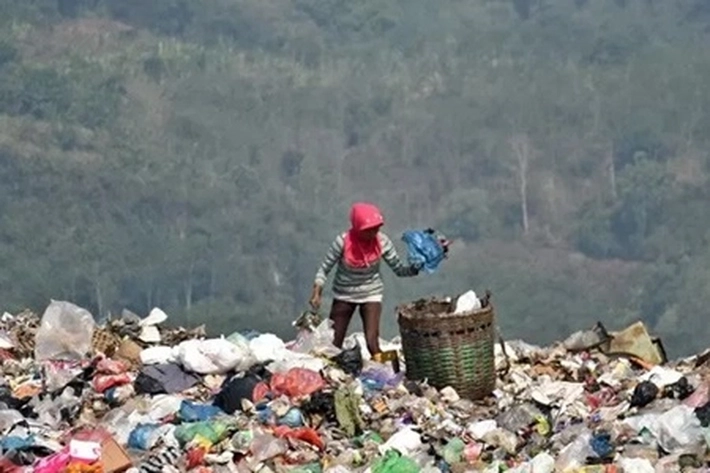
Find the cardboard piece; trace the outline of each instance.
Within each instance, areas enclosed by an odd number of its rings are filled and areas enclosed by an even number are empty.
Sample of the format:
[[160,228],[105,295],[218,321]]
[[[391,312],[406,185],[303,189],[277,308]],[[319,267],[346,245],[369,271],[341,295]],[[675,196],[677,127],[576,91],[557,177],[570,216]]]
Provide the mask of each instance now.
[[103,473],[120,473],[125,471],[131,467],[133,463],[124,448],[120,446],[116,440],[112,437],[108,437],[101,443],[101,461],[103,469]]
[[658,365],[662,364],[666,361],[663,353],[659,349],[660,341],[652,339],[643,323],[639,321],[633,324],[622,331],[611,334],[613,338],[610,342],[608,349],[604,351],[609,355],[618,354],[631,355],[636,357],[653,365]]

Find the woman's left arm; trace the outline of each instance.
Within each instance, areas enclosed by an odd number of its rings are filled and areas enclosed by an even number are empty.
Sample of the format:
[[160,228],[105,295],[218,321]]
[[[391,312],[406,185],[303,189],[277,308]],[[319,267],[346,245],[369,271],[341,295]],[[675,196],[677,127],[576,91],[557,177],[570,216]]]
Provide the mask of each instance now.
[[402,262],[393,243],[388,236],[384,234],[380,234],[382,246],[382,257],[387,264],[398,277],[412,277],[418,275],[419,271],[419,268],[415,266],[405,266]]

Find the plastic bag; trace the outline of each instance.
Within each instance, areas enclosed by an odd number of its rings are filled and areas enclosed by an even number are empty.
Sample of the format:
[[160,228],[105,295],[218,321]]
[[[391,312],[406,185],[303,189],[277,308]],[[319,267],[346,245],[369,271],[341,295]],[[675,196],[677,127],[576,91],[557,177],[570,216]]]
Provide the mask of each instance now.
[[96,367],[96,371],[103,374],[118,375],[126,372],[130,369],[127,364],[120,360],[115,360],[104,358],[98,362]]
[[649,404],[655,400],[659,392],[659,388],[653,383],[649,381],[644,381],[636,385],[629,404],[633,407],[643,407]]
[[555,460],[555,471],[570,471],[581,467],[586,464],[586,458],[596,456],[591,446],[592,434],[587,430],[582,434],[577,437],[574,441],[562,449]]
[[681,405],[673,408],[667,411],[659,417],[655,432],[659,444],[666,452],[670,453],[684,449],[697,447],[701,444],[704,444],[704,436],[700,420],[695,415],[694,410],[686,406]]
[[289,438],[303,441],[312,445],[322,451],[325,449],[325,443],[314,429],[309,427],[301,427],[293,429],[287,426],[283,425],[275,428],[273,433],[280,438]]
[[448,442],[443,449],[442,456],[449,465],[460,462],[463,456],[463,453],[466,445],[460,438],[456,437],[448,441]]
[[332,361],[346,373],[357,377],[361,372],[363,368],[363,359],[360,346],[357,344],[353,347],[344,351],[332,358]]
[[4,433],[15,425],[25,420],[24,416],[20,412],[16,410],[8,409],[0,410],[0,434],[4,434]]
[[706,427],[710,426],[710,401],[708,403],[702,406],[695,408],[694,412],[697,418],[700,420],[702,427]]
[[61,395],[55,398],[46,398],[41,401],[35,397],[30,403],[33,407],[39,421],[54,428],[60,425],[63,420],[73,419],[78,412],[81,406],[81,401],[75,394],[72,388],[68,387],[63,390]]
[[143,365],[160,364],[164,364],[177,361],[178,357],[177,350],[171,347],[164,346],[148,347],[140,352],[140,359]]
[[318,372],[300,368],[294,368],[283,374],[274,374],[271,381],[271,388],[275,395],[286,395],[290,397],[295,397],[306,396],[322,389],[326,386],[325,382]]
[[410,456],[419,451],[422,445],[421,435],[415,431],[410,427],[405,427],[397,432],[388,439],[386,443],[378,447],[381,454],[387,454],[390,450],[394,450],[405,456]]
[[155,424],[140,424],[129,434],[128,447],[132,449],[136,449],[146,451],[150,451],[155,445],[160,437],[159,425]]
[[312,415],[317,414],[323,416],[327,421],[331,422],[336,420],[336,415],[334,398],[334,394],[331,392],[321,391],[313,394],[308,401],[301,405],[301,409],[308,415]]
[[679,450],[697,447],[705,441],[701,421],[697,418],[693,408],[683,405],[678,405],[662,413],[652,413],[626,418],[623,422],[639,432],[645,428],[649,430],[657,440],[659,446],[665,451],[669,453]]
[[402,455],[395,451],[388,451],[384,456],[373,464],[371,468],[372,473],[419,473],[420,469],[415,461]]
[[362,383],[364,388],[368,391],[378,391],[383,389],[386,387],[394,387],[400,384],[404,378],[404,373],[394,373],[392,370],[385,367],[375,367],[367,369],[360,374],[359,378]]
[[[36,473],[55,473],[63,471],[67,465],[71,462],[71,458],[69,448],[67,447],[58,452],[46,457],[37,460],[33,466],[33,471]],[[0,471],[2,471],[1,467]]]
[[402,238],[407,247],[408,253],[408,261],[410,265],[421,267],[424,272],[428,274],[434,273],[437,269],[441,262],[445,259],[447,251],[446,240],[436,234],[433,230],[429,229],[424,231],[420,231],[410,230],[403,233]]
[[249,340],[249,348],[257,363],[264,363],[266,362],[287,359],[292,355],[291,351],[287,349],[283,341],[275,335],[271,334],[261,334]]
[[481,302],[477,295],[473,290],[470,290],[465,293],[461,295],[457,298],[455,307],[454,314],[458,315],[467,313],[476,310],[480,309],[482,306]]
[[282,455],[288,451],[288,443],[283,439],[278,439],[271,435],[267,434],[255,435],[250,447],[255,462],[263,462],[269,459]]
[[513,432],[517,432],[527,428],[536,423],[537,419],[544,415],[540,409],[531,403],[520,403],[512,406],[507,410],[499,414],[496,420],[499,426]]
[[225,339],[221,338],[208,340],[189,340],[181,343],[178,347],[178,358],[180,362],[187,370],[202,374],[223,374],[233,370],[244,371],[254,364],[253,358],[245,347],[241,347]]
[[113,387],[109,389],[104,393],[104,397],[109,404],[110,405],[117,405],[122,404],[132,398],[135,394],[135,390],[132,384],[126,385]]
[[86,310],[68,302],[52,300],[42,316],[41,323],[36,335],[35,356],[36,361],[53,360],[79,360],[84,358],[92,352],[92,340],[95,324],[92,314]]
[[175,437],[183,446],[199,437],[203,440],[213,444],[219,443],[222,440],[227,437],[230,431],[230,426],[223,422],[213,420],[208,421],[184,424],[177,427],[174,433]]
[[590,445],[595,453],[599,458],[603,458],[608,457],[614,453],[615,449],[611,441],[611,435],[605,432],[594,434],[594,436],[590,441]]
[[131,376],[126,373],[121,374],[109,375],[99,375],[95,377],[92,381],[92,386],[95,391],[99,393],[102,393],[111,388],[117,386],[122,386],[128,384],[132,382]]
[[290,347],[291,350],[299,353],[324,352],[332,351],[337,353],[337,349],[332,343],[334,336],[334,331],[332,327],[332,320],[326,319],[312,330],[301,330],[296,340]]
[[260,378],[255,375],[249,374],[242,377],[235,377],[225,382],[221,390],[214,399],[214,405],[230,415],[236,411],[242,409],[242,400],[245,399],[252,402],[258,401],[254,396],[254,391],[256,387],[260,382]]
[[655,469],[651,462],[647,459],[643,458],[627,458],[622,457],[618,461],[619,466],[622,468],[625,473],[655,473]]
[[304,426],[305,420],[302,412],[296,407],[289,409],[285,415],[277,419],[277,425],[284,425],[293,428],[300,427]]
[[224,413],[219,407],[211,405],[198,404],[187,400],[183,400],[180,407],[179,414],[179,418],[184,422],[205,421]]
[[710,402],[710,383],[704,381],[690,396],[683,401],[683,404],[694,408],[698,408],[707,404]]
[[694,393],[694,387],[691,385],[686,377],[682,377],[679,381],[670,385],[666,386],[664,390],[664,396],[676,399],[683,400],[687,398]]

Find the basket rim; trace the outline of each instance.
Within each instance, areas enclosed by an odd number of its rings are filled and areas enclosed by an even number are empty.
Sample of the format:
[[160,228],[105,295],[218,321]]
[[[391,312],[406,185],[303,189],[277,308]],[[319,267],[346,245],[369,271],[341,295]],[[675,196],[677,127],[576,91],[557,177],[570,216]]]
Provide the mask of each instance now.
[[452,312],[426,313],[423,316],[421,312],[416,312],[405,310],[413,304],[410,303],[397,306],[396,311],[398,318],[402,318],[410,320],[453,320],[475,316],[485,315],[494,311],[494,307],[492,303],[490,303],[484,307],[483,307],[457,314]]

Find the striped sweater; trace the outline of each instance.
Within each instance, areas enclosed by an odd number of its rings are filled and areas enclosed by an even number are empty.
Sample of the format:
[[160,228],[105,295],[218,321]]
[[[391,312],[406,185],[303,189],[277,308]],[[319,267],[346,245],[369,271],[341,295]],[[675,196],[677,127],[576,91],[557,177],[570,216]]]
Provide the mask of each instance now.
[[394,245],[388,236],[383,233],[378,234],[382,248],[382,256],[380,260],[365,268],[355,268],[347,265],[343,259],[345,233],[337,236],[330,247],[316,274],[315,284],[321,287],[325,285],[329,273],[337,264],[333,286],[333,292],[334,298],[342,301],[358,303],[371,302],[381,302],[384,288],[380,272],[380,264],[383,259],[398,277],[409,277],[414,276],[419,272],[410,266],[406,266],[401,262]]

